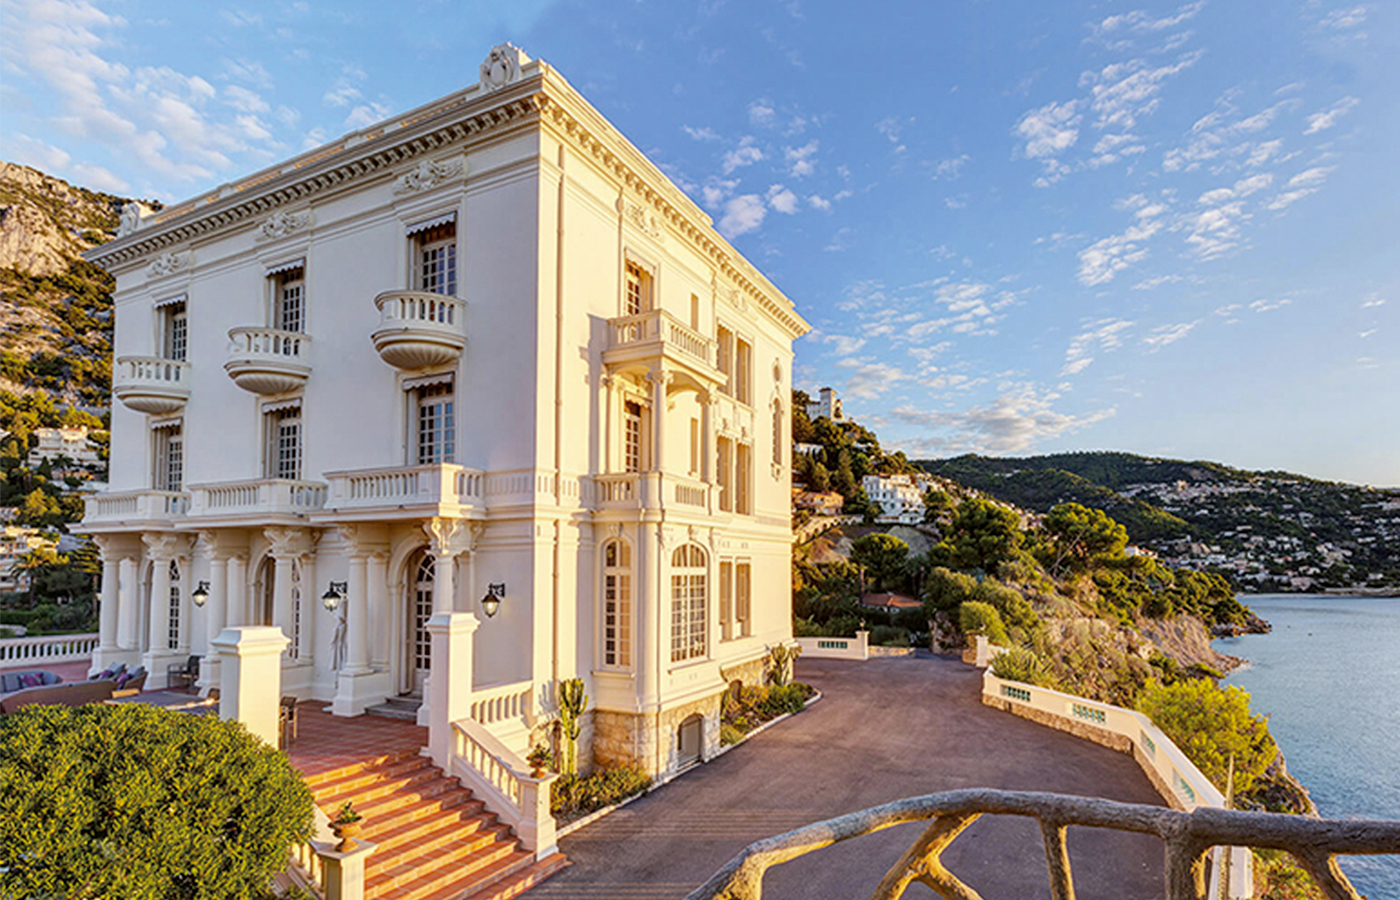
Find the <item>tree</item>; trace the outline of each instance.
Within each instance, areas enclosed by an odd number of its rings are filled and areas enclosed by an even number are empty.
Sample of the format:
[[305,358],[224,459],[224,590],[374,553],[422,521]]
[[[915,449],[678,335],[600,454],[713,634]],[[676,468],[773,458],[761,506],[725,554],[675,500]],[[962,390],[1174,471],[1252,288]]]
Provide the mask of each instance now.
[[851,562],[865,570],[866,584],[888,588],[901,580],[909,553],[909,545],[902,540],[886,533],[876,533],[861,537],[853,543],[849,556]]
[[11,572],[18,582],[22,572],[28,579],[29,608],[33,609],[43,581],[54,570],[69,563],[67,558],[57,553],[53,547],[40,545],[23,554],[11,567]]
[[986,603],[997,609],[1004,623],[1019,637],[1024,637],[1039,627],[1039,620],[1030,604],[1018,590],[988,578],[976,586],[972,592],[971,600]]
[[936,613],[955,610],[963,603],[970,599],[977,585],[975,579],[966,574],[952,571],[945,567],[939,566],[931,570],[925,583],[923,594],[924,609],[928,619],[933,619]]
[[3,876],[6,895],[29,897],[119,897],[191,900],[228,900],[264,896],[273,875],[286,867],[289,847],[311,836],[312,795],[286,757],[250,734],[242,724],[217,718],[179,714],[142,704],[90,704],[82,707],[32,706],[0,719],[0,855],[8,869]]
[[981,634],[994,644],[1004,646],[1009,643],[1005,627],[997,610],[989,604],[973,601],[960,604],[958,617],[959,625],[965,635]]
[[809,489],[815,492],[825,493],[831,491],[831,479],[830,474],[824,465],[818,461],[813,461],[808,472],[808,483]]
[[65,521],[61,505],[47,494],[42,487],[37,487],[26,495],[14,517],[15,524],[39,528],[56,528]]
[[1013,557],[1020,548],[1024,538],[1019,526],[1019,518],[1013,511],[981,498],[972,498],[960,504],[943,544],[947,546],[951,565],[958,569],[979,569],[992,572],[998,563]]
[[856,491],[861,489],[852,470],[852,460],[850,452],[843,449],[838,453],[837,468],[831,479],[831,486],[845,498],[849,501],[853,499]]
[[1231,756],[1234,756],[1234,788],[1237,793],[1246,793],[1277,756],[1277,748],[1270,735],[1264,718],[1251,715],[1248,693],[1236,686],[1221,688],[1209,678],[1181,680],[1165,686],[1154,680],[1149,683],[1137,705],[1163,731],[1218,789],[1225,792]]
[[953,513],[955,505],[951,497],[945,492],[936,488],[930,488],[925,494],[923,500],[925,509],[924,518],[924,524],[940,524]]
[[1089,508],[1077,503],[1061,503],[1051,509],[1044,519],[1043,526],[1057,552],[1051,571],[1058,571],[1063,560],[1070,559],[1082,568],[1096,557],[1113,558],[1121,556],[1128,541],[1127,530],[1101,510]]

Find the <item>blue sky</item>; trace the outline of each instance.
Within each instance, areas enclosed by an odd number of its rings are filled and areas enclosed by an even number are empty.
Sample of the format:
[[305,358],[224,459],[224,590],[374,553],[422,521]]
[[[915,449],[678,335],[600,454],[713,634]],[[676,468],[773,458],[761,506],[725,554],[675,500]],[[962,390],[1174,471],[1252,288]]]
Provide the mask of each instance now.
[[1106,449],[1206,459],[1380,485],[1400,485],[1400,54],[1394,7],[1344,2],[1047,3],[559,2],[209,4],[3,0],[0,154],[87,186],[170,201],[191,195],[472,82],[489,47],[508,39],[557,68],[714,217],[719,228],[796,302],[815,330],[798,344],[798,386],[835,385],[852,413],[912,456]]

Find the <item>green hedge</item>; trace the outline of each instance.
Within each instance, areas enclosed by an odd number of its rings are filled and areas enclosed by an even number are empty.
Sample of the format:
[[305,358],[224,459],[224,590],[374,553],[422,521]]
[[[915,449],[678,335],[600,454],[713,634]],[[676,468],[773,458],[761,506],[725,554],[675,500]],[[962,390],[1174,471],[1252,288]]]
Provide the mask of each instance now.
[[588,776],[574,774],[561,776],[551,784],[551,814],[561,818],[575,818],[619,802],[634,795],[647,792],[652,780],[639,768],[632,766],[623,766],[616,768],[598,771]]

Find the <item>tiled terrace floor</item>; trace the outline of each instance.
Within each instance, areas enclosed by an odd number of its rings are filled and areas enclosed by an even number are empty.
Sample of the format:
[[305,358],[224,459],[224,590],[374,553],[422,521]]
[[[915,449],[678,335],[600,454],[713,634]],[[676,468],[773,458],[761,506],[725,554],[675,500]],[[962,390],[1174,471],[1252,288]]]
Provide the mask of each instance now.
[[5,663],[0,669],[7,671],[21,670],[25,671],[34,670],[51,672],[60,676],[65,683],[86,680],[91,662],[90,658],[78,661],[51,663],[40,660],[25,662]]
[[338,717],[324,711],[325,701],[305,701],[298,705],[298,736],[290,745],[287,752],[292,764],[306,777],[383,757],[404,750],[415,750],[427,745],[428,729],[405,722],[374,716],[364,715],[352,718]]

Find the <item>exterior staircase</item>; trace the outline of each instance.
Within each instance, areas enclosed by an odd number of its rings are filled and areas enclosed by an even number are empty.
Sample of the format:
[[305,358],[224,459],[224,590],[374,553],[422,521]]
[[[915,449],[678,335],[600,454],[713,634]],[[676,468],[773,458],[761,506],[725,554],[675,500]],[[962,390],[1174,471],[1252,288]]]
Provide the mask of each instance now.
[[448,777],[415,750],[405,750],[305,778],[318,806],[331,818],[347,799],[364,816],[364,828],[358,837],[378,845],[366,862],[365,900],[504,900],[521,894],[567,865],[566,859],[558,853],[537,862],[532,852],[523,849],[515,834],[454,778]]
[[365,714],[414,722],[417,718],[418,711],[422,703],[422,696],[404,695],[406,696],[391,696],[382,703],[365,709]]

